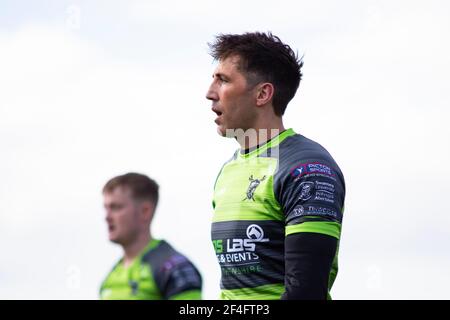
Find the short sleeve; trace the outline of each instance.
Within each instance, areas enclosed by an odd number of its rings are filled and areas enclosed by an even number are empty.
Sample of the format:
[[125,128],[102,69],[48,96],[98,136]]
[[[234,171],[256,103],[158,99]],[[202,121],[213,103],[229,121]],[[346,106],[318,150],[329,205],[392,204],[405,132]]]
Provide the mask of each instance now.
[[201,292],[202,284],[202,280],[199,272],[193,264],[185,257],[181,255],[175,255],[165,262],[162,267],[163,268],[162,273],[163,277],[161,285],[163,293],[163,295],[167,300],[177,296],[181,296],[182,293],[193,291]]
[[280,184],[279,201],[284,213],[286,228],[286,235],[302,232],[311,232],[325,234],[339,239],[341,230],[342,216],[344,208],[345,186],[342,174],[337,166],[332,165],[322,160],[313,159],[308,161],[299,161],[295,164],[291,165],[289,170],[281,172]]

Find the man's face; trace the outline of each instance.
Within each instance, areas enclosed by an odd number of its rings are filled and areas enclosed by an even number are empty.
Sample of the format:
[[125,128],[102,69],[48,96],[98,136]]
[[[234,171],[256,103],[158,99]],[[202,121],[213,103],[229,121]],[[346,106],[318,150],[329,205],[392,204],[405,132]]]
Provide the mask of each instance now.
[[244,75],[238,68],[240,57],[235,55],[220,61],[213,75],[213,80],[206,95],[207,99],[212,101],[212,111],[216,113],[217,117],[214,122],[218,125],[218,133],[225,137],[227,129],[241,129],[246,130],[253,127],[257,116],[256,109],[256,97],[254,91],[248,86],[247,81]]
[[118,186],[111,191],[104,193],[104,205],[106,212],[106,221],[108,226],[109,236],[109,240],[122,245],[126,245],[133,242],[140,230],[139,211],[139,205],[132,197],[131,190],[126,187]]

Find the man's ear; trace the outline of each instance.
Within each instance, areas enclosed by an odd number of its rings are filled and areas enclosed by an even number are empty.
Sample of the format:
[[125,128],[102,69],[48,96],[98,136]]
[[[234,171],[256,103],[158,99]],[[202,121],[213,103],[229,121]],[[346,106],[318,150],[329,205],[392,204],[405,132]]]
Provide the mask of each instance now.
[[256,98],[256,102],[257,106],[261,106],[265,105],[271,101],[273,97],[274,93],[274,87],[272,83],[269,83],[265,82],[267,83],[262,83],[258,85],[256,89],[257,89],[256,94],[257,94]]
[[141,217],[145,219],[146,220],[152,220],[154,214],[155,208],[154,204],[150,201],[146,200],[147,201],[142,201],[140,205],[141,207]]

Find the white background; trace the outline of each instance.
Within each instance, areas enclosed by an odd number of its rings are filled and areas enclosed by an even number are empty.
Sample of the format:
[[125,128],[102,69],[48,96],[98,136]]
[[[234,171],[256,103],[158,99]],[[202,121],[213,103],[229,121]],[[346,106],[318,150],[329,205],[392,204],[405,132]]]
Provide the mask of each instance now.
[[218,33],[241,33],[247,31],[271,31],[304,55],[304,77],[297,95],[287,108],[285,125],[324,145],[332,154],[344,173],[348,187],[340,253],[340,270],[332,293],[333,299],[449,299],[450,273],[450,224],[449,79],[450,69],[449,20],[450,4],[446,1],[262,1],[10,1],[0,0],[0,299],[96,299],[100,282],[121,254],[121,249],[108,242],[100,189],[110,177],[130,171],[142,172],[156,179],[161,187],[161,201],[153,227],[154,236],[166,239],[195,262],[203,274],[205,299],[217,299],[219,292],[219,270],[210,240],[211,199],[214,180],[222,164],[237,147],[237,142],[217,136],[210,104],[204,97],[215,65],[208,53],[207,43]]

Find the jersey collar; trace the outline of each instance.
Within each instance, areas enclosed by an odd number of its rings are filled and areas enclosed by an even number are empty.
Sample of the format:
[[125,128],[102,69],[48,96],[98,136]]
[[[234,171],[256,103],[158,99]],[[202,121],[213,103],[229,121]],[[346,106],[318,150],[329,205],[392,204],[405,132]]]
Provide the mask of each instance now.
[[268,149],[273,148],[277,146],[284,140],[290,136],[294,135],[296,134],[292,128],[289,128],[261,145],[255,147],[252,151],[248,152],[244,152],[244,150],[240,149],[238,151],[238,157],[242,159],[245,159],[257,156],[264,152]]

